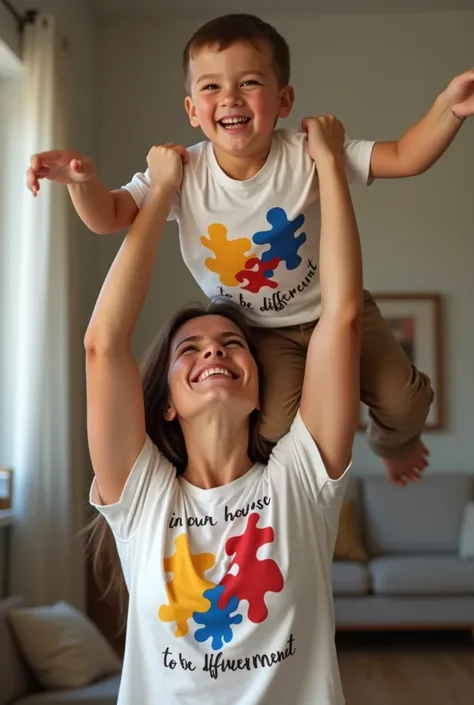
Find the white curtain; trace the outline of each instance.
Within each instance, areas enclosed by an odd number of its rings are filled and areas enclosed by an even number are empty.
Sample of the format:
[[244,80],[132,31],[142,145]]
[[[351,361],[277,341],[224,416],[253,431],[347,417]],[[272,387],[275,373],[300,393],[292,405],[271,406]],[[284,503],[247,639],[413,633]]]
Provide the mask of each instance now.
[[[15,369],[13,429],[14,508],[15,513],[10,554],[10,593],[23,595],[30,604],[45,604],[62,598],[80,608],[84,606],[84,565],[83,542],[77,534],[83,524],[84,490],[73,449],[74,392],[78,357],[72,347],[75,298],[71,268],[71,213],[66,187],[42,181],[40,195],[35,199],[25,188],[18,212],[17,244],[19,266],[14,330]],[[34,23],[26,26],[24,36],[24,97],[22,130],[24,137],[24,170],[32,154],[51,149],[71,146],[71,114],[69,93],[70,77],[67,45],[58,28],[54,17],[39,15]]]

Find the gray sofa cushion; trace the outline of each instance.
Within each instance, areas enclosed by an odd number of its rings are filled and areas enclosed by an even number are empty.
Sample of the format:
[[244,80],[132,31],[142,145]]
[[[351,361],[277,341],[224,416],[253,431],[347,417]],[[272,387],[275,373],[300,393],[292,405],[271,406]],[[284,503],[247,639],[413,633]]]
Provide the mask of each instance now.
[[116,705],[117,701],[120,682],[120,675],[115,675],[96,683],[83,688],[66,691],[44,691],[27,697],[17,701],[12,705]]
[[473,487],[473,478],[453,475],[452,477],[428,476],[419,484],[411,484],[402,489],[396,487],[385,478],[364,478],[362,485],[365,527],[364,531],[366,544],[371,555],[377,555],[397,553],[457,553],[461,525],[465,503],[470,499]]
[[334,561],[332,565],[332,573],[333,595],[362,595],[367,594],[369,587],[369,575],[367,566],[358,563],[347,561]]
[[[446,627],[450,628],[471,629],[474,624],[474,595],[468,597],[460,595],[443,596],[429,596],[425,595],[411,596],[344,596],[336,597],[334,602],[335,608],[336,625],[340,628],[355,628],[364,630],[369,628],[386,629],[406,629]],[[379,705],[385,705],[386,701],[375,701],[368,695],[365,700],[366,704],[375,702]],[[418,700],[409,703],[417,702],[421,705],[426,701],[418,694]],[[403,705],[402,700],[398,700],[398,705]],[[391,704],[397,702],[393,700]]]
[[8,611],[23,606],[23,599],[13,597],[0,602],[0,705],[6,705],[15,701],[33,690],[37,687],[33,678],[16,645],[7,617]]
[[376,558],[371,561],[369,568],[373,592],[380,595],[470,595],[474,596],[474,561],[463,559],[456,556],[439,556],[427,555],[425,556],[408,556],[404,557],[390,556]]

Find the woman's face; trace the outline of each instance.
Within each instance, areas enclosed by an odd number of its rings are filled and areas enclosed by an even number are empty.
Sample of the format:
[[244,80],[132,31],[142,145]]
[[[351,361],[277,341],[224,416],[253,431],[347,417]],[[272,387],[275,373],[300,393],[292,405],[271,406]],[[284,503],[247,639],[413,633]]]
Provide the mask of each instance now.
[[170,410],[167,416],[168,420],[178,417],[189,420],[204,411],[208,414],[210,403],[215,411],[245,417],[258,407],[259,385],[257,365],[240,330],[230,319],[217,315],[206,315],[189,320],[177,332],[171,342],[168,381],[170,393]]

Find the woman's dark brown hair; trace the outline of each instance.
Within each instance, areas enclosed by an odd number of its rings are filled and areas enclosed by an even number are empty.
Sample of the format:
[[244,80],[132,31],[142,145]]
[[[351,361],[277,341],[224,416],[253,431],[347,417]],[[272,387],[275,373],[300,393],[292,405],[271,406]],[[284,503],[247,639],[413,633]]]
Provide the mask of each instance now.
[[[171,342],[178,330],[189,320],[208,315],[220,315],[232,321],[241,331],[256,362],[259,375],[260,396],[262,392],[262,375],[255,347],[252,341],[251,330],[246,318],[238,306],[228,301],[216,300],[206,306],[195,304],[178,311],[152,344],[142,364],[142,374],[146,427],[147,434],[164,455],[176,468],[177,474],[183,474],[187,465],[187,449],[178,419],[170,422],[164,419],[169,400],[168,375]],[[97,515],[89,525],[90,530],[88,543],[95,579],[104,596],[111,595],[118,599],[121,615],[121,623],[124,628],[127,602],[127,592],[114,539],[111,530],[102,515]],[[249,416],[249,457],[254,462],[267,462],[272,446],[259,435],[259,413],[255,410]]]

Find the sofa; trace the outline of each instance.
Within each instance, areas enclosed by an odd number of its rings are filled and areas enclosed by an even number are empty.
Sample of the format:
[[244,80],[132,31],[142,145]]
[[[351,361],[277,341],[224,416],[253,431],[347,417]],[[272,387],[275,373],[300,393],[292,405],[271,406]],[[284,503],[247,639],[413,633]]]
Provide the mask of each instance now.
[[[474,558],[460,557],[460,535],[467,530],[463,525],[466,509],[474,497],[474,477],[465,475],[439,476],[427,473],[422,482],[399,488],[389,482],[386,476],[352,478],[344,501],[355,506],[353,525],[345,528],[350,532],[349,543],[335,557],[332,568],[336,629],[474,629]],[[474,525],[467,537],[474,542]]]
[[68,690],[46,690],[41,687],[26,664],[16,641],[7,615],[12,610],[23,606],[21,598],[9,598],[0,602],[0,705],[116,705],[117,701],[120,679],[119,673],[82,688],[76,688]]

